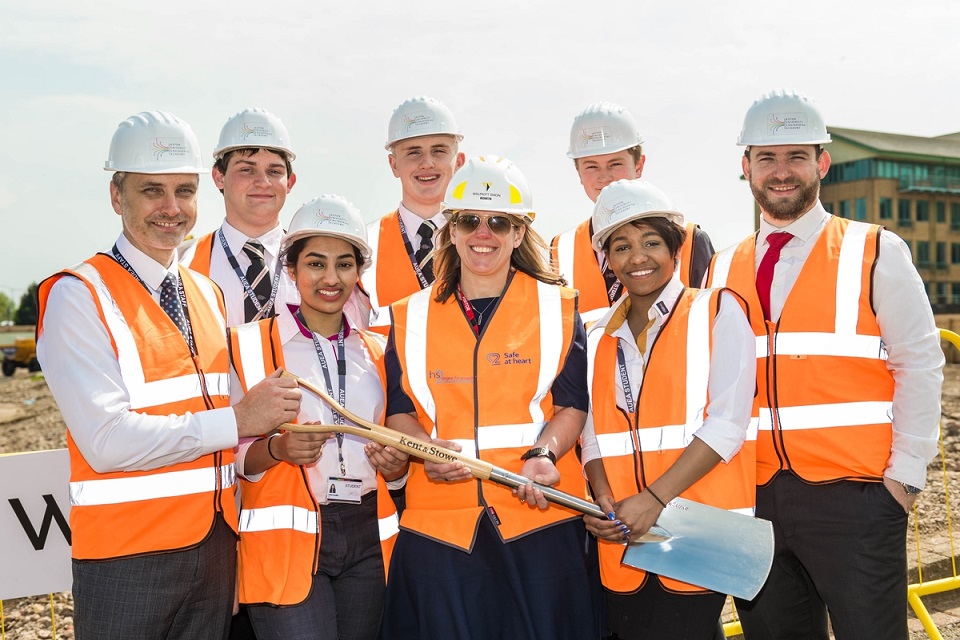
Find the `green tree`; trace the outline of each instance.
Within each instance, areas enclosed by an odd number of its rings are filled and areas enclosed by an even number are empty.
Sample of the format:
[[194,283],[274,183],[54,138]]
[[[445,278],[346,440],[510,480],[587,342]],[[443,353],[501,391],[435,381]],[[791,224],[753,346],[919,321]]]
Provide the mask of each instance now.
[[13,320],[17,305],[11,298],[2,292],[0,292],[0,321]]
[[30,284],[26,291],[21,298],[20,303],[15,315],[15,323],[19,325],[36,325],[38,317],[38,283],[35,282]]

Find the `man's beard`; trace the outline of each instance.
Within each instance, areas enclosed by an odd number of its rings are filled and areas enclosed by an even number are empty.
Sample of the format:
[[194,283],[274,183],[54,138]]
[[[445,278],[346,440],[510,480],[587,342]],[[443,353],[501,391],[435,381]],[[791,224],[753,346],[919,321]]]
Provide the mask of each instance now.
[[767,189],[772,186],[777,186],[796,183],[796,180],[786,182],[776,179],[770,179],[765,184],[757,186],[751,179],[750,186],[754,197],[762,210],[777,220],[786,221],[795,220],[812,208],[818,200],[820,180],[816,179],[806,184],[799,182],[797,191],[789,198],[773,198],[768,195]]

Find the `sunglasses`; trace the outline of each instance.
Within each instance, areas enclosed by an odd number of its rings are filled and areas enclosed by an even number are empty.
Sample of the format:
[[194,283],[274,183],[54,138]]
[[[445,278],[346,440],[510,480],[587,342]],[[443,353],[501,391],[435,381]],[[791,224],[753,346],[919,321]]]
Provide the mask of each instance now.
[[459,231],[467,234],[475,232],[480,226],[482,222],[486,221],[486,225],[492,233],[502,236],[507,234],[514,227],[519,226],[510,217],[503,215],[487,215],[469,214],[460,213],[454,221],[454,223]]

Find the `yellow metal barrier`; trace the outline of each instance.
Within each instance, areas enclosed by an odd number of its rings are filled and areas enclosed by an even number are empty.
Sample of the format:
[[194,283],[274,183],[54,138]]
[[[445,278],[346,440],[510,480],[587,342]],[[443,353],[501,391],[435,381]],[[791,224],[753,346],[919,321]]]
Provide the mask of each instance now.
[[[931,640],[944,640],[921,599],[923,596],[960,589],[960,578],[957,571],[952,520],[952,507],[950,498],[943,441],[942,427],[939,436],[940,459],[943,479],[948,535],[952,573],[950,577],[924,582],[923,577],[918,517],[916,504],[913,511],[914,533],[916,542],[918,582],[908,585],[907,599],[908,603],[923,626]],[[733,608],[734,620],[723,625],[726,637],[742,635],[742,627]],[[960,351],[960,334],[944,329],[939,329],[941,339],[950,343]]]

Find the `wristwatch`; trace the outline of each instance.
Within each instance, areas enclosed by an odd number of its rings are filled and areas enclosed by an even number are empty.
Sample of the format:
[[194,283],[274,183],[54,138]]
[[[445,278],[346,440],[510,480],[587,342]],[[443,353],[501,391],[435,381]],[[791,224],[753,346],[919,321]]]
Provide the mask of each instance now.
[[548,457],[555,466],[558,457],[546,447],[533,447],[521,456],[521,460],[527,460],[536,457]]
[[898,484],[900,484],[908,495],[915,495],[921,493],[922,489],[902,482]]

